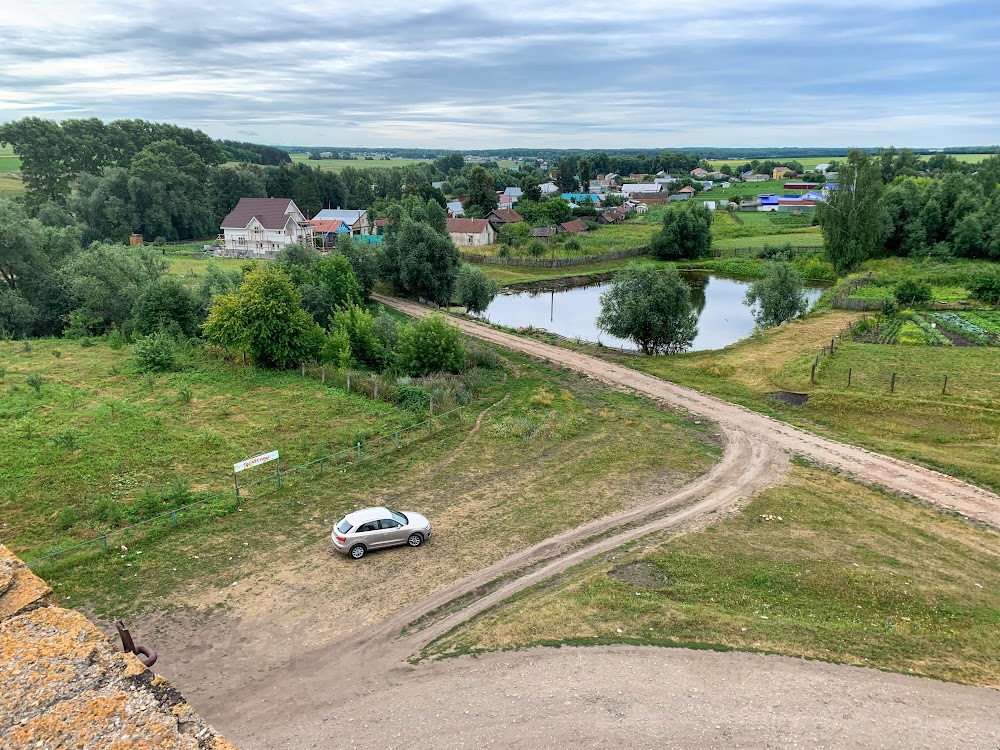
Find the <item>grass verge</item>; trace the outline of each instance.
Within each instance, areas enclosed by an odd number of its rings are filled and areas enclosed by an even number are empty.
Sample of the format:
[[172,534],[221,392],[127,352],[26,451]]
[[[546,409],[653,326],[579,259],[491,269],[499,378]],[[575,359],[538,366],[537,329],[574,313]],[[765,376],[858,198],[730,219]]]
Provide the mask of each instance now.
[[623,643],[753,650],[878,668],[1000,688],[1000,666],[994,656],[1000,646],[1000,551],[996,533],[971,526],[946,515],[812,467],[796,466],[787,484],[759,493],[741,515],[729,518],[711,527],[663,542],[651,538],[632,550],[582,565],[481,615],[431,646],[432,656],[563,643],[584,644]]

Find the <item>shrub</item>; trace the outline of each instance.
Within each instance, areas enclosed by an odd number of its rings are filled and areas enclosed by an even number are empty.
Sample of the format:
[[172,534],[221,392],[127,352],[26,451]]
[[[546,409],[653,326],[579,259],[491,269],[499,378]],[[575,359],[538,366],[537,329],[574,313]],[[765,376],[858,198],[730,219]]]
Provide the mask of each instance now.
[[902,304],[922,304],[930,301],[932,294],[932,290],[929,284],[910,279],[898,283],[894,289],[894,296],[897,301]]
[[53,437],[53,441],[56,446],[70,451],[75,450],[78,444],[79,432],[73,428],[69,428],[59,432]]
[[399,335],[397,355],[397,361],[402,372],[414,376],[424,375],[434,372],[459,372],[465,364],[468,353],[461,342],[458,328],[448,324],[440,315],[432,315],[402,330]]
[[193,399],[193,393],[191,389],[187,388],[182,388],[178,391],[177,398],[178,403],[185,404],[189,404]]
[[579,241],[576,237],[570,237],[565,243],[566,249],[570,250],[577,251],[581,249],[581,245]]
[[482,314],[489,306],[501,288],[498,283],[490,279],[483,270],[466,264],[460,267],[455,286],[455,297],[459,304],[466,308],[472,314]]
[[542,255],[546,252],[546,244],[537,239],[532,239],[527,246],[527,251],[530,256],[534,257],[538,257]]
[[124,517],[124,512],[122,506],[112,498],[102,497],[95,500],[91,505],[90,514],[91,519],[99,523],[109,526],[114,526],[120,523]]
[[37,373],[28,373],[25,379],[25,384],[35,391],[36,396],[40,396],[40,389],[44,382],[44,378]]
[[139,518],[146,519],[157,516],[164,511],[164,503],[160,493],[147,485],[142,490],[132,505]]
[[60,359],[62,355],[62,354],[61,350],[53,350],[52,353],[55,358]]
[[397,385],[395,395],[396,403],[402,407],[422,410],[427,408],[430,402],[431,394],[426,390],[419,386],[406,383]]
[[499,354],[494,350],[490,348],[486,348],[476,343],[472,343],[468,348],[467,363],[470,368],[477,368],[495,370],[503,368],[503,360]]
[[61,529],[66,530],[75,525],[79,519],[79,514],[76,508],[72,506],[68,506],[63,508],[58,512],[56,522]]
[[137,371],[143,373],[168,371],[174,368],[176,364],[176,351],[174,342],[166,333],[158,332],[141,338],[134,344],[132,352],[132,361]]
[[1000,304],[1000,271],[992,270],[994,271],[984,271],[973,275],[965,284],[974,298],[987,304],[995,305]]

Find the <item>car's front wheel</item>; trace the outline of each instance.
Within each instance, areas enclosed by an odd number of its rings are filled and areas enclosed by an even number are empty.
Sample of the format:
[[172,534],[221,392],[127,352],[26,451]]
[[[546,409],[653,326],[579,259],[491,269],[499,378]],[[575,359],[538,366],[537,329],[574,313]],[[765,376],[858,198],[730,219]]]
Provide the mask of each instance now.
[[410,535],[406,543],[411,547],[415,548],[420,546],[423,542],[423,537],[419,533],[415,533]]
[[351,557],[356,560],[361,559],[366,553],[366,549],[364,545],[359,544],[352,546],[349,552]]

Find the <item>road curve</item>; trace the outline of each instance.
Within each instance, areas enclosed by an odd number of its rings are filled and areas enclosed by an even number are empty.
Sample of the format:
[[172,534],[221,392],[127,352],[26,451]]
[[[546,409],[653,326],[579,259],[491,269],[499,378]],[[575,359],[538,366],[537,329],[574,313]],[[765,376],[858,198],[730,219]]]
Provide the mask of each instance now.
[[[1000,529],[1000,495],[933,470],[819,436],[740,406],[595,357],[500,331],[484,324],[449,316],[449,320],[465,333],[504,347],[544,359],[614,385],[631,389],[716,421],[720,426],[743,432],[770,443],[782,450],[800,455],[823,465],[840,470],[864,482],[909,495]],[[376,294],[373,299],[415,317],[426,317],[436,311],[416,303]]]
[[[649,498],[644,505],[566,532],[484,569],[375,625],[308,652],[201,707],[220,728],[246,748],[357,746],[400,747],[795,747],[987,747],[1000,730],[997,692],[862,669],[764,655],[636,648],[544,649],[411,665],[406,660],[439,635],[528,586],[622,544],[723,509],[774,481],[792,451],[869,481],[999,526],[1000,497],[939,473],[813,435],[723,401],[591,357],[507,334],[467,320],[454,322],[471,335],[566,366],[614,385],[630,388],[716,421],[725,445],[724,458],[710,472],[669,496]],[[417,317],[431,312],[413,303],[378,296],[378,300]],[[462,609],[440,611],[443,605],[465,595]]]

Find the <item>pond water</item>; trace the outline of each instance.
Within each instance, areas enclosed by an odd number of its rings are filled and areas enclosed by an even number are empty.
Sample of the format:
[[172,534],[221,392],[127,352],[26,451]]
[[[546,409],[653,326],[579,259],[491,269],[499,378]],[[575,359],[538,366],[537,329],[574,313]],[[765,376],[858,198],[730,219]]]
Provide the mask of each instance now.
[[[483,315],[493,323],[516,328],[531,326],[544,329],[563,336],[625,349],[637,349],[633,342],[616,338],[598,330],[595,322],[600,310],[600,297],[610,287],[611,281],[588,286],[546,291],[516,292],[498,295]],[[690,351],[701,351],[721,348],[747,337],[755,328],[750,309],[742,302],[751,281],[725,277],[709,273],[686,272],[681,274],[692,290],[692,301],[698,316],[698,332]],[[805,291],[811,305],[822,293],[822,287],[807,287]]]

